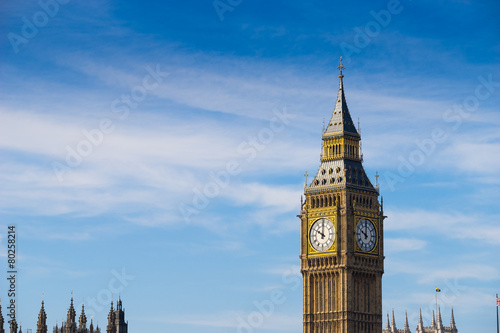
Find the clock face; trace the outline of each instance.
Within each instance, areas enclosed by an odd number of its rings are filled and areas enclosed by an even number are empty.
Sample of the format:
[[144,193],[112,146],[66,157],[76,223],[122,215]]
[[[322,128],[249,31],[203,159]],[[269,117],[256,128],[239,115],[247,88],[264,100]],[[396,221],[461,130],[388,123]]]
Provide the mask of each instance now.
[[324,251],[330,248],[333,243],[335,239],[335,228],[332,222],[326,218],[322,218],[315,221],[312,226],[310,230],[310,242],[313,248],[319,251]]
[[359,246],[363,251],[368,252],[372,251],[376,244],[376,240],[377,236],[375,227],[371,221],[367,219],[362,219],[357,223],[356,234],[357,242]]

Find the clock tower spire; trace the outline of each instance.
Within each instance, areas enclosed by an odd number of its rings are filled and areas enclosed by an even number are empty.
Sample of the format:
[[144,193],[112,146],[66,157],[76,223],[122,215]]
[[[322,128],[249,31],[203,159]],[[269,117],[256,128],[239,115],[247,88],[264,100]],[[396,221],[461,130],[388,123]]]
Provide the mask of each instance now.
[[321,164],[315,176],[304,190],[306,199],[301,208],[301,270],[303,277],[303,323],[304,333],[321,333],[325,332],[340,333],[380,333],[382,329],[382,302],[383,246],[383,214],[378,198],[378,188],[374,187],[364,171],[360,146],[361,138],[352,120],[345,97],[343,81],[343,66],[341,57],[339,68],[339,88],[332,116],[322,135],[322,142]]

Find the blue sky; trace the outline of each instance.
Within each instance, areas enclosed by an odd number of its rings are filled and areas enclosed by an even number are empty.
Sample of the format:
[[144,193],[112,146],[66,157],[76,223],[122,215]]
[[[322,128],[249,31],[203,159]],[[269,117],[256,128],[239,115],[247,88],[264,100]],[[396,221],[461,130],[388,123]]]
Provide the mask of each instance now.
[[[425,324],[429,326],[436,285],[442,289],[439,299],[446,326],[453,306],[459,332],[493,332],[495,325],[494,294],[500,292],[499,244],[500,154],[499,4],[494,1],[343,1],[219,1],[171,1],[63,1],[48,1],[1,4],[0,163],[0,259],[6,272],[7,225],[16,225],[18,241],[18,320],[24,329],[34,329],[43,293],[50,327],[65,318],[72,290],[78,314],[84,298],[87,314],[104,327],[111,294],[121,293],[130,331],[223,332],[302,332],[302,293],[299,269],[299,206],[306,169],[311,174],[318,169],[323,119],[331,116],[338,85],[338,58],[344,56],[346,97],[353,119],[360,120],[365,168],[373,182],[378,171],[386,215],[383,290],[384,313],[394,310],[402,328],[406,309],[414,332],[421,307]],[[6,317],[7,285],[2,281],[0,295]]]

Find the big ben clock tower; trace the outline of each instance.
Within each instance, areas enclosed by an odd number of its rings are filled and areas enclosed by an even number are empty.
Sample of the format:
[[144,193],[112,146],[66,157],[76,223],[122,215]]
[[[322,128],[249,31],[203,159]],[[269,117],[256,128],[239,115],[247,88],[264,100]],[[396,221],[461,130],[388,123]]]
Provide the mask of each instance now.
[[363,169],[360,136],[351,118],[344,95],[342,58],[340,58],[340,84],[333,114],[322,136],[322,145],[321,164],[312,182],[305,187],[305,200],[301,207],[301,270],[303,277],[303,333],[382,333],[382,299],[383,249],[383,209],[378,200],[379,192],[372,184]]

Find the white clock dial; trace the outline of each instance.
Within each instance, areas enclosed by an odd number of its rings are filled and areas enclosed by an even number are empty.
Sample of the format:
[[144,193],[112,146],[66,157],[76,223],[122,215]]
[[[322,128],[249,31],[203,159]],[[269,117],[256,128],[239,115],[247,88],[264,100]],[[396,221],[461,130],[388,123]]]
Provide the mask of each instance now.
[[372,251],[376,245],[376,241],[377,237],[376,230],[374,224],[370,220],[366,219],[362,219],[357,223],[356,234],[357,242],[359,246],[363,251],[368,252]]
[[322,218],[315,221],[311,227],[309,236],[312,247],[318,251],[324,251],[329,249],[332,245],[335,239],[335,228],[332,222],[326,218]]

